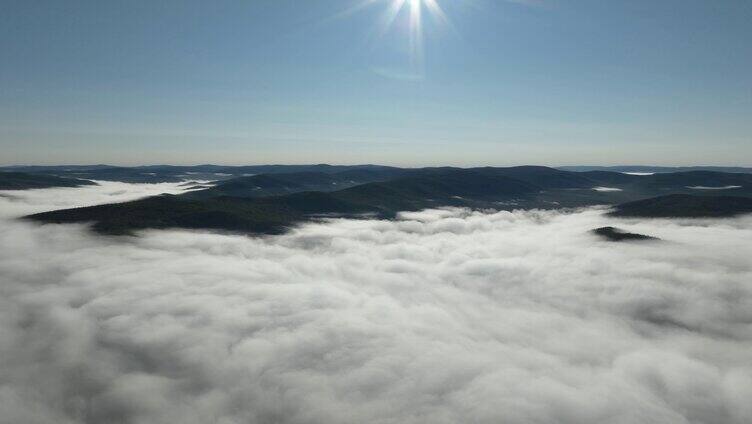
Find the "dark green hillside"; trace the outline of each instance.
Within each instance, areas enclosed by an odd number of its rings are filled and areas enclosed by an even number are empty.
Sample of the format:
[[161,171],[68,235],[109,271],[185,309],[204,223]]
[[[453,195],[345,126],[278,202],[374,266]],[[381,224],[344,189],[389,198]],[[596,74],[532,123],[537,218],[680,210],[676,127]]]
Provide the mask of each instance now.
[[746,167],[703,166],[673,167],[655,166],[565,166],[557,168],[562,170],[579,172],[596,171],[627,172],[660,173],[686,172],[691,171],[711,171],[729,173],[752,173],[752,168]]
[[659,240],[657,238],[645,235],[633,233],[626,232],[618,228],[612,227],[602,227],[597,229],[591,230],[594,234],[603,238],[609,241],[619,242],[620,241],[640,241]]
[[337,165],[317,164],[315,165],[262,165],[240,166],[207,165],[185,166],[158,165],[127,167],[100,165],[86,166],[30,166],[0,167],[0,171],[10,171],[108,181],[116,181],[138,183],[180,182],[188,179],[197,180],[222,180],[259,174],[314,173],[332,174],[347,171],[364,171],[376,176],[368,181],[385,180],[402,174],[405,170],[398,168],[375,165],[355,165],[351,166]]
[[484,168],[477,168],[477,171],[486,175],[501,176],[511,178],[531,184],[543,189],[580,188],[588,188],[594,186],[594,182],[586,177],[578,173],[563,171],[552,168],[540,166],[517,166],[519,167],[497,168],[490,167]]
[[49,223],[82,223],[91,222],[95,231],[106,234],[128,234],[135,230],[175,228],[228,230],[252,233],[279,233],[294,222],[303,218],[302,214],[289,208],[271,203],[257,203],[249,200],[232,198],[217,198],[210,201],[192,201],[169,195],[162,195],[129,202],[47,212],[28,216],[27,219]]
[[[30,219],[45,222],[93,222],[95,231],[112,234],[120,234],[143,228],[203,228],[255,233],[274,233],[302,221],[322,216],[339,216],[352,217],[364,215],[390,217],[401,211],[450,206],[505,209],[522,208],[560,208],[623,203],[612,213],[616,216],[699,217],[731,216],[752,211],[752,198],[720,196],[712,196],[707,193],[683,194],[690,185],[732,184],[746,177],[742,174],[722,174],[702,172],[682,173],[671,177],[631,176],[600,171],[577,174],[540,167],[519,167],[515,168],[429,168],[407,171],[406,176],[358,185],[356,178],[382,178],[384,174],[366,169],[348,170],[341,173],[308,172],[250,176],[228,180],[208,189],[197,190],[177,196],[162,196],[126,203],[50,212],[34,215]],[[596,186],[619,187],[618,191],[595,191]],[[667,191],[675,194],[641,200]]]
[[260,197],[287,194],[306,190],[306,186],[304,183],[280,179],[277,175],[258,175],[231,179],[219,183],[213,187],[202,190],[195,191],[184,196],[194,198],[209,198],[221,196],[248,197]]
[[262,205],[267,205],[296,211],[296,213],[309,216],[326,215],[352,215],[378,213],[383,211],[376,207],[368,204],[353,203],[343,199],[335,193],[311,192],[302,192],[284,196],[279,196],[256,199],[255,202]]
[[706,171],[697,171],[659,174],[640,176],[600,171],[581,172],[580,174],[592,182],[592,186],[607,187],[621,190],[608,192],[595,193],[585,191],[569,193],[558,192],[548,193],[550,197],[559,197],[564,201],[577,198],[585,204],[588,198],[601,204],[611,204],[671,194],[683,194],[701,196],[707,196],[728,195],[746,197],[752,196],[752,174],[732,173],[722,173]]
[[365,184],[333,193],[334,197],[353,203],[373,206],[385,211],[413,210],[422,208],[465,204],[469,201],[489,201],[506,199],[538,193],[540,188],[530,184],[510,178],[496,175],[489,175],[473,170],[449,169],[426,172],[421,175],[401,178],[385,182]]
[[69,178],[64,178],[48,175],[41,175],[18,172],[0,172],[0,190],[19,190],[39,188],[64,187],[77,187],[87,185],[96,185],[91,181]]
[[643,176],[639,176],[615,172],[601,171],[590,171],[588,172],[583,172],[582,176],[593,182],[603,185],[621,185],[632,184],[637,182],[644,178]]
[[409,171],[396,168],[382,169],[377,169],[357,168],[338,172],[334,174],[336,177],[344,181],[359,182],[363,182],[384,181],[406,175]]
[[718,187],[731,186],[735,185],[744,186],[752,185],[752,174],[736,173],[726,173],[707,171],[693,171],[689,172],[665,173],[642,177],[639,181],[641,186],[645,187],[672,188],[683,188],[695,186]]
[[[331,191],[363,183],[383,181],[409,176],[420,176],[460,169],[447,167],[407,169],[375,165],[356,165],[352,166],[315,164],[311,165],[267,165],[233,166],[211,165],[181,166],[162,165],[123,167],[102,165],[82,166],[25,166],[0,168],[0,171],[8,171],[73,178],[140,183],[175,182],[190,180],[228,181],[232,179],[261,175],[276,176],[297,174],[289,184],[300,184],[304,186],[288,191],[272,188],[267,192],[262,191],[251,196],[280,195],[304,190]],[[752,174],[745,168],[700,167],[696,168],[659,168],[658,174],[645,176],[630,175],[610,171],[623,169],[640,170],[653,170],[653,167],[602,168],[596,167],[580,167],[557,169],[540,166],[518,166],[505,168],[493,167],[467,169],[488,176],[504,176],[531,184],[543,190],[586,189],[602,185],[632,190],[642,196],[653,196],[674,191],[692,192],[687,186],[721,187],[739,184],[744,187],[742,195],[752,195]],[[223,194],[250,196],[250,194],[229,192]],[[313,178],[309,181],[299,178],[306,174]],[[325,183],[335,183],[332,188],[325,188]],[[332,180],[324,181],[323,175],[330,175]],[[571,172],[570,169],[585,170],[590,172]]]
[[[333,192],[334,197],[352,203],[381,207],[390,210],[395,209],[423,207],[439,204],[458,204],[457,197],[466,197],[474,199],[495,198],[501,196],[519,196],[540,191],[539,187],[527,183],[502,176],[485,174],[474,170],[447,168],[429,168],[421,170],[410,171],[407,176],[381,182],[383,175],[366,170],[354,170],[331,174],[317,173],[296,173],[261,175],[233,179],[222,182],[211,188],[182,195],[196,199],[207,199],[220,196],[255,198],[284,195],[305,191]],[[366,181],[377,178],[376,182]]]
[[626,203],[618,205],[610,215],[621,217],[659,217],[663,218],[674,217],[729,217],[752,212],[752,198],[729,196],[703,196],[680,194],[668,195]]
[[221,197],[199,200],[194,200],[172,195],[162,195],[129,202],[47,212],[29,216],[25,219],[48,223],[92,223],[94,230],[101,233],[114,235],[129,234],[136,230],[177,228],[222,230],[247,233],[268,234],[278,233],[295,224],[321,215],[333,215],[354,216],[367,213],[379,213],[378,209],[366,205],[352,204],[320,192],[304,192],[285,196],[278,196],[255,199],[227,197]]
[[377,181],[382,181],[387,178],[383,172],[367,170],[350,170],[336,173],[305,172],[274,174],[265,174],[236,178],[221,182],[213,187],[203,190],[195,191],[185,196],[198,199],[203,199],[221,196],[245,197],[250,198],[285,195],[305,191],[319,191],[326,192],[339,190],[361,184]]
[[94,168],[92,169],[81,169],[77,168],[69,169],[41,171],[41,172],[64,177],[71,177],[82,178],[105,181],[115,181],[133,183],[149,183],[172,182],[179,182],[184,179],[180,174],[176,173],[172,170],[167,170],[159,168],[143,167],[113,167]]
[[326,215],[355,216],[366,213],[381,216],[391,216],[398,211],[453,205],[464,205],[468,202],[503,199],[537,192],[537,187],[505,177],[482,175],[472,171],[460,170],[434,171],[428,176],[398,178],[392,181],[366,184],[331,193],[317,192],[304,192],[288,195],[257,198],[215,197],[200,199],[164,195],[131,202],[49,212],[28,216],[31,220],[54,223],[92,222],[94,231],[109,234],[126,234],[134,230],[150,228],[194,228],[215,229],[253,233],[274,233],[298,222],[317,216]]

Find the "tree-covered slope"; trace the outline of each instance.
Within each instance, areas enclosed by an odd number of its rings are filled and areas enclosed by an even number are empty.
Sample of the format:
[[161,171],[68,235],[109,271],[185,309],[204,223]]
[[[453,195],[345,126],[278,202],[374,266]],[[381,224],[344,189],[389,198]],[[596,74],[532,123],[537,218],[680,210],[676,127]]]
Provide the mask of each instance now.
[[592,230],[592,233],[606,240],[614,242],[629,241],[641,241],[660,240],[654,237],[641,234],[627,232],[618,228],[607,226],[608,227],[603,227]]
[[312,172],[304,172],[269,174],[264,174],[235,178],[223,181],[210,188],[194,191],[185,196],[196,199],[206,199],[221,196],[228,196],[252,198],[283,195],[306,191],[319,191],[326,192],[339,190],[358,185],[376,181],[383,181],[389,179],[392,174],[369,170],[350,170],[336,173]]
[[128,234],[135,230],[154,228],[158,229],[173,228],[231,230],[253,233],[274,233],[279,232],[296,220],[302,218],[301,214],[291,209],[268,203],[259,203],[243,199],[231,198],[216,198],[209,201],[200,201],[190,200],[170,195],[162,195],[129,202],[60,210],[31,215],[25,218],[32,220],[49,223],[92,223],[95,231],[106,234]]
[[623,217],[654,217],[658,218],[681,217],[729,217],[752,212],[752,198],[731,196],[704,196],[680,194],[662,196],[630,202],[618,205],[609,215]]
[[260,165],[238,166],[208,165],[183,166],[165,165],[155,165],[130,167],[102,165],[82,166],[17,166],[0,168],[0,171],[9,171],[106,181],[116,181],[134,183],[180,182],[186,180],[223,180],[261,174],[316,173],[331,174],[348,171],[369,173],[373,175],[378,175],[386,179],[404,172],[403,169],[393,167],[376,165],[339,165],[315,164],[313,165]]
[[[710,196],[707,191],[701,195],[686,194],[697,190],[689,188],[691,184],[747,184],[746,174],[721,174],[710,172],[677,173],[671,176],[632,176],[601,171],[574,173],[542,167],[517,167],[513,168],[428,168],[407,171],[401,176],[385,180],[359,184],[355,178],[386,178],[381,172],[362,169],[331,173],[312,172],[260,175],[231,179],[208,189],[194,191],[178,196],[161,196],[125,203],[49,212],[28,217],[40,222],[92,222],[95,230],[105,233],[120,234],[144,228],[202,228],[257,233],[274,233],[302,221],[322,216],[340,216],[351,217],[364,215],[390,217],[401,211],[450,206],[505,209],[577,207],[598,204],[619,204],[613,212],[615,216],[673,217],[716,217],[729,216],[752,211],[752,198],[739,196]],[[604,191],[595,190],[597,184],[621,188]],[[665,192],[674,194],[654,197]]]
[[19,190],[40,188],[63,187],[76,187],[96,184],[90,181],[70,178],[64,178],[48,175],[41,175],[19,172],[0,172],[0,190]]
[[362,214],[374,214],[380,216],[389,216],[401,210],[414,210],[423,208],[465,204],[465,199],[478,201],[507,198],[535,192],[537,188],[526,183],[503,177],[482,175],[472,171],[460,170],[434,172],[430,175],[406,177],[384,182],[365,184],[330,193],[320,192],[302,192],[289,195],[254,198],[246,198],[223,196],[200,199],[194,199],[184,196],[159,196],[130,202],[47,212],[26,217],[32,220],[51,223],[91,222],[95,231],[110,234],[124,234],[136,230],[148,228],[195,228],[216,229],[254,233],[275,233],[286,227],[313,217],[325,215],[355,216]]

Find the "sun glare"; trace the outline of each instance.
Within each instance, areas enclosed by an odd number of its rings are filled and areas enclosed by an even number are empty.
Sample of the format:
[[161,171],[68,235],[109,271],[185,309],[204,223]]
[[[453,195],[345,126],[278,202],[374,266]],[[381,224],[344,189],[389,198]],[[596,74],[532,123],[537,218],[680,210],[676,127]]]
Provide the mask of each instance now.
[[437,0],[364,0],[339,16],[343,16],[367,7],[378,4],[387,4],[377,26],[379,36],[383,36],[392,30],[397,19],[406,19],[408,23],[408,33],[406,37],[409,41],[409,47],[411,67],[415,69],[422,67],[423,57],[424,13],[441,26],[450,26],[449,20]]
[[392,26],[396,18],[402,13],[409,13],[409,36],[411,64],[414,68],[422,66],[423,56],[423,14],[425,10],[429,16],[440,24],[448,25],[449,22],[442,8],[436,0],[389,0],[390,4],[385,14],[381,30],[382,34],[388,31]]

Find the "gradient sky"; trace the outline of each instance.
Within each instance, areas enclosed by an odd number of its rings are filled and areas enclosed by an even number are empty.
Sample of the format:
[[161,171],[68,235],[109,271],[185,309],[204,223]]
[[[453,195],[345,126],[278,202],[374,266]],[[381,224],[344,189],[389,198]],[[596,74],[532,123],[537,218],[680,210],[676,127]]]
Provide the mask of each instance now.
[[438,0],[451,24],[423,15],[423,61],[410,50],[409,13],[401,13],[387,31],[379,25],[392,0],[374,0],[366,7],[350,10],[363,0],[137,1],[54,1],[4,0],[0,22],[0,164],[108,163],[112,164],[197,163],[246,164],[275,163],[376,163],[400,165],[623,164],[689,165],[693,164],[752,165],[752,2],[748,0]]

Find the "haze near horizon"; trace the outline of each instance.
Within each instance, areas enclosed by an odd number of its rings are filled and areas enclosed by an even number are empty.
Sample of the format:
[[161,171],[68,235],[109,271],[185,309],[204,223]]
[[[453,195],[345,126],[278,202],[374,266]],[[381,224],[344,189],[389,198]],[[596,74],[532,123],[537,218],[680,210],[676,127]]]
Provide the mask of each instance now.
[[752,122],[752,51],[747,42],[752,36],[752,6],[748,1],[537,1],[469,0],[453,1],[321,0],[317,1],[265,0],[250,2],[38,2],[10,1],[0,17],[0,50],[4,60],[0,75],[0,164],[152,164],[375,163],[400,166],[561,165],[750,165]]

